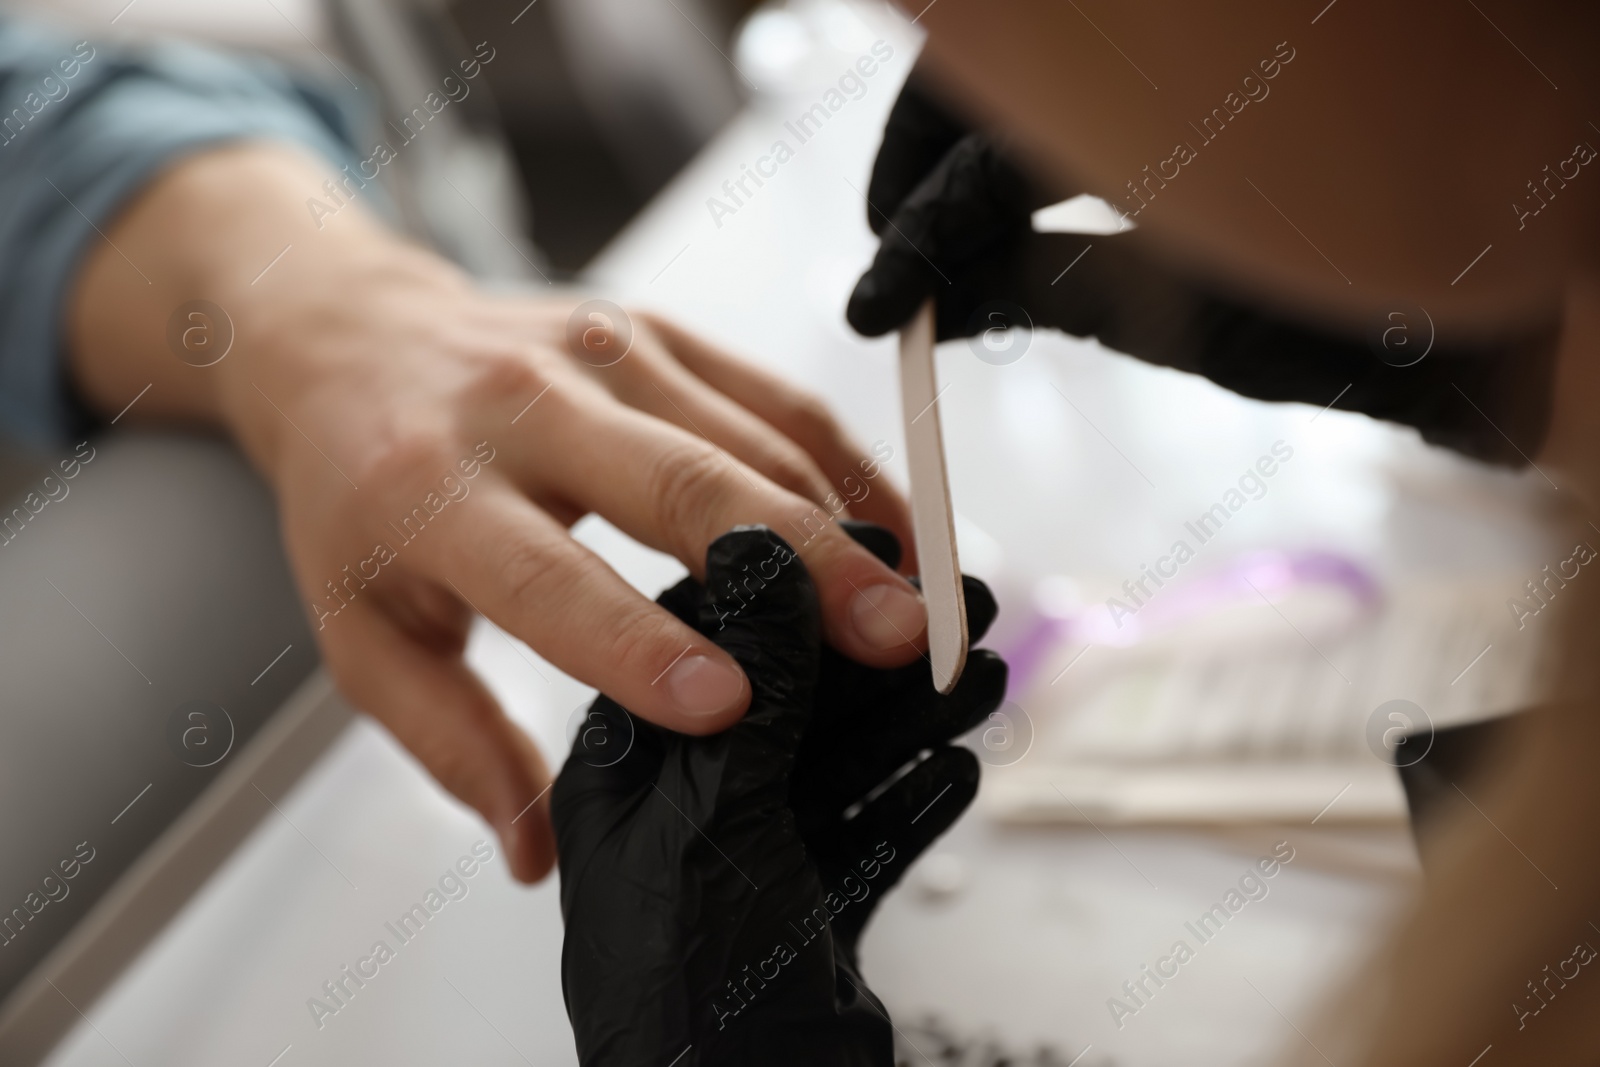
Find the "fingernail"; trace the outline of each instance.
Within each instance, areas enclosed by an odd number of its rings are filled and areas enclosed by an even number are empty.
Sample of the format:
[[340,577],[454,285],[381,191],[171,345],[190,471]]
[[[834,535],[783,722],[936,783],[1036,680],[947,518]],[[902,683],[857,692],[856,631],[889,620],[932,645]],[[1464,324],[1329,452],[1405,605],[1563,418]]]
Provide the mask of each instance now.
[[680,660],[670,671],[665,683],[680,711],[690,715],[707,716],[724,712],[737,703],[743,695],[746,682],[743,674],[735,665],[704,655],[693,655]]
[[859,592],[852,605],[852,621],[858,635],[869,645],[878,649],[887,649],[910,643],[926,628],[927,617],[924,599],[910,588],[886,583],[869,587]]

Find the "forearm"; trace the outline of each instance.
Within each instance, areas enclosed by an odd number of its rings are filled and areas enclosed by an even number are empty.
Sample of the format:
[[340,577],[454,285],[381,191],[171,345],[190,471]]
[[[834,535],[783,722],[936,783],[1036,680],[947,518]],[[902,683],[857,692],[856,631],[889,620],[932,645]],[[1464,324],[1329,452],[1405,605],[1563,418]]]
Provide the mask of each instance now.
[[[1087,254],[1100,257],[1094,275],[1081,274],[1079,286],[1092,286],[1092,299],[1065,301],[1042,284],[1031,307],[1044,310],[1041,321],[1081,335],[1093,334],[1103,345],[1147,362],[1199,374],[1223,388],[1252,399],[1329,406],[1416,428],[1427,442],[1488,462],[1520,466],[1539,451],[1549,420],[1556,335],[1555,318],[1497,339],[1435,338],[1432,323],[1420,310],[1375,322],[1365,334],[1359,327],[1324,323],[1275,310],[1255,300],[1220,291],[1188,270],[1175,268],[1124,237],[1099,241]],[[1026,277],[1050,277],[1042,261],[1026,272]]]
[[[71,371],[81,396],[101,415],[114,416],[145,390],[126,417],[130,421],[169,419],[211,425],[233,434],[261,469],[274,470],[283,421],[268,402],[287,403],[269,387],[313,388],[316,380],[278,373],[308,344],[304,331],[342,329],[340,310],[414,288],[458,290],[466,283],[448,263],[399,239],[355,199],[318,224],[307,207],[309,198],[332,204],[323,184],[330,170],[296,147],[266,142],[245,142],[216,148],[176,161],[121,212],[83,263],[68,302],[67,338]],[[225,321],[186,317],[184,310],[196,300],[221,308]]]
[[1600,502],[1600,422],[1594,415],[1600,403],[1600,277],[1588,276],[1575,281],[1569,287],[1563,310],[1563,326],[1555,357],[1553,399],[1549,433],[1535,460],[1560,486],[1576,495],[1585,508]]
[[1254,399],[1326,405],[1417,429],[1426,441],[1488,463],[1522,466],[1539,450],[1549,423],[1555,342],[1554,323],[1528,327],[1514,336],[1467,341],[1433,337],[1432,323],[1417,311],[1377,322],[1364,336],[1354,328],[1323,326],[1222,297],[1208,295],[1199,301],[1179,359],[1214,383]]

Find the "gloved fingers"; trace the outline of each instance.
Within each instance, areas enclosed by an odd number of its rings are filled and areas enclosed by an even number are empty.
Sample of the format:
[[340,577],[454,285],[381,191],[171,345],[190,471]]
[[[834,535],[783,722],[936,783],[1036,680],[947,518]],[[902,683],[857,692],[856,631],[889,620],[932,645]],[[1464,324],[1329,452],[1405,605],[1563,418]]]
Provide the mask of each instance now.
[[864,337],[878,337],[906,325],[925,300],[934,295],[944,281],[938,268],[919,251],[913,240],[892,228],[882,241],[871,265],[855,285],[846,307],[846,317],[850,326]]
[[[580,794],[595,791],[624,796],[653,780],[659,772],[668,739],[676,735],[631,712],[602,692],[584,711],[572,728],[571,747],[551,797],[559,833],[562,817],[560,809],[565,803],[567,812],[577,810]],[[690,575],[658,595],[655,603],[689,628],[700,628],[700,612],[705,599],[705,588]]]
[[991,651],[974,651],[954,692],[939,696],[926,679],[923,684],[926,694],[906,699],[887,698],[879,713],[830,719],[833,729],[809,736],[791,786],[790,802],[806,833],[821,829],[926,749],[942,747],[984,722],[1004,701],[1007,665]]
[[669,742],[680,736],[633,715],[610,698],[601,694],[591,703],[573,725],[571,747],[562,773],[580,766],[605,773],[593,776],[600,787],[612,792],[626,793],[657,776]]
[[[1008,675],[1007,663],[991,650],[979,649],[970,653],[966,670],[952,693],[939,695],[927,678],[916,692],[890,698],[879,714],[857,716],[853,729],[839,732],[839,742],[847,745],[852,737],[868,742],[860,746],[869,751],[877,743],[915,751],[959,737],[986,719],[1003,702]],[[971,681],[966,680],[967,670],[972,672]],[[904,740],[892,742],[897,737]]]
[[[1129,236],[1041,233],[1021,225],[1003,235],[996,233],[996,243],[968,259],[928,262],[896,235],[886,238],[874,263],[858,282],[846,310],[850,325],[865,336],[877,336],[902,326],[927,297],[935,298],[935,339],[941,342],[1014,326],[1049,327],[1081,337],[1098,336],[1108,324],[1127,322],[1127,312],[1118,314],[1129,286],[1141,286],[1146,280]],[[1180,315],[1169,313],[1160,302],[1170,286],[1134,305],[1163,319],[1183,321]],[[1136,320],[1132,334],[1135,345],[1146,332]],[[1130,353],[1152,362],[1161,362],[1137,348]],[[1153,331],[1160,338],[1173,331],[1164,326]],[[1022,308],[1021,316],[1004,304]]]
[[940,99],[923,63],[918,61],[893,106],[886,124],[883,141],[875,160],[867,194],[869,224],[874,233],[881,235],[887,227],[888,218],[955,144],[970,131],[966,123]]
[[584,863],[584,857],[605,839],[607,824],[622,812],[633,811],[637,798],[650,790],[661,771],[669,743],[677,736],[631,714],[603,694],[585,709],[576,725],[571,749],[551,792],[551,812],[565,881]]
[[946,746],[938,749],[869,803],[851,820],[842,836],[863,843],[888,842],[895,855],[880,859],[888,868],[892,883],[938,838],[952,826],[975,798],[980,778],[980,766],[974,754],[964,747]]
[[[988,586],[980,579],[970,575],[961,574],[968,626],[969,645],[978,643],[987,633],[998,614],[998,604]],[[914,585],[921,589],[920,577],[910,579]]]
[[[838,848],[828,859],[830,868],[853,868],[850,873],[877,874],[870,881],[876,895],[885,892],[898,883],[912,863],[956,822],[976,795],[981,769],[975,756],[964,747],[940,747],[861,810],[836,838]],[[844,925],[835,932],[849,944],[861,930],[871,909],[847,910],[835,921]]]
[[[590,794],[625,795],[653,780],[659,772],[667,738],[673,735],[626,710],[610,697],[600,693],[572,727],[571,747],[552,794],[552,808],[559,835],[565,823],[591,799]],[[704,587],[692,577],[686,577],[657,596],[656,603],[689,627],[699,627],[699,611],[705,599]]]
[[984,638],[998,615],[998,604],[987,584],[974,576],[963,574],[962,581],[970,644],[975,644]]
[[928,296],[940,296],[952,277],[983,253],[1028,233],[1031,210],[1026,180],[996,153],[981,135],[970,135],[958,142],[892,213],[871,268],[859,280],[847,306],[847,319],[857,331],[872,337],[902,326]]
[[[868,222],[874,233],[882,236],[891,215],[957,143],[978,130],[955,99],[948,96],[937,75],[930,74],[924,63],[917,63],[891,111],[868,187]],[[1026,155],[1021,145],[1013,145],[1003,133],[996,131],[988,135],[1007,164],[1023,176],[1027,191],[1024,199],[1031,210],[1068,198],[1082,190],[1074,183],[1061,180]]]
[[[880,717],[886,710],[912,705],[923,707],[934,700],[929,661],[921,659],[904,667],[890,670],[874,669],[852,661],[830,648],[823,651],[823,668],[818,685],[817,711],[813,731],[824,733],[834,728],[835,718],[857,727],[864,719]],[[992,595],[980,580],[963,575],[971,642],[976,643],[986,632],[998,611]]]
[[[1134,234],[1088,235],[1068,233],[1039,233],[1029,229],[949,273],[950,283],[937,292],[936,337],[939,342],[1019,325],[1052,328],[1080,337],[1097,336],[1107,345],[1151,362],[1163,362],[1149,352],[1172,347],[1161,341],[1175,332],[1173,327],[1188,321],[1189,294],[1174,289],[1150,263]],[[1003,303],[1022,308],[1020,315]]]
[[[657,601],[709,637],[740,664],[752,688],[749,710],[739,729],[708,738],[696,745],[672,745],[670,737],[603,697],[592,705],[578,730],[560,788],[563,810],[610,810],[612,806],[587,803],[597,791],[616,797],[650,786],[696,827],[706,827],[715,813],[738,810],[759,789],[781,797],[811,709],[821,647],[820,612],[815,591],[803,563],[783,539],[764,526],[739,527],[713,541],[707,552],[705,585],[686,578]],[[697,614],[685,617],[692,599]]]
[[[740,743],[728,754],[729,789],[737,796],[740,783],[786,781],[811,713],[821,652],[821,615],[816,591],[801,559],[780,536],[764,526],[739,527],[713,541],[707,552],[706,589],[700,617],[701,629],[740,664],[753,687],[750,708],[734,735]],[[738,603],[738,610],[724,610],[731,603]]]
[[[813,718],[801,749],[801,766],[850,767],[871,757],[860,773],[836,775],[835,789],[854,790],[864,772],[878,775],[847,799],[852,801],[925,746],[944,742],[967,731],[997,706],[1005,691],[1006,667],[992,652],[974,651],[968,659],[972,679],[963,679],[951,694],[940,697],[932,684],[930,667],[925,659],[895,670],[874,670],[848,660],[831,649],[824,649]],[[989,589],[981,580],[964,575],[969,631],[973,643],[982,639],[998,612]],[[880,531],[865,524],[850,524],[846,530],[877,554],[889,548]]]
[[898,570],[903,554],[902,545],[898,537],[886,527],[862,520],[847,519],[840,522],[841,527],[858,543],[867,549],[887,566]]
[[[840,521],[841,528],[859,544],[866,548],[886,566],[898,569],[902,556],[902,545],[897,536],[887,528],[873,523],[854,519]],[[991,591],[982,580],[963,573],[962,578],[967,614],[969,642],[975,644],[986,634],[998,613],[998,606]],[[920,578],[913,577],[909,580],[920,590]]]
[[656,603],[688,626],[698,628],[701,607],[704,601],[704,586],[691,576],[687,576],[671,587],[663,591],[656,599]]

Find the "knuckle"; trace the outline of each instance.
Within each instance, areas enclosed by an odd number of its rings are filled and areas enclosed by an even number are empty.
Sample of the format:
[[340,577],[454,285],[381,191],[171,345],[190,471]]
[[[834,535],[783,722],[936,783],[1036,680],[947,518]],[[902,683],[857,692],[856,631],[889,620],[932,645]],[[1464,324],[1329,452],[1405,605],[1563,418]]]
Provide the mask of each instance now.
[[551,383],[552,377],[542,361],[523,351],[502,350],[484,354],[478,361],[471,388],[475,395],[506,403],[519,403],[539,393]]
[[641,605],[636,609],[617,616],[604,644],[605,662],[615,664],[619,670],[642,688],[649,686],[676,655],[684,651],[684,644],[670,617],[648,605]]
[[498,579],[509,603],[533,608],[551,600],[560,599],[561,591],[570,583],[572,572],[571,561],[560,558],[562,554],[520,537],[509,537],[491,551],[498,570]]
[[806,499],[814,499],[827,491],[826,482],[811,462],[795,451],[782,449],[766,463],[766,471],[769,478],[783,488]]
[[730,490],[726,460],[711,447],[694,443],[666,450],[655,459],[649,478],[652,510],[664,534],[686,548],[698,539],[695,534],[704,527],[708,516],[716,516],[722,511]]
[[790,435],[797,440],[808,444],[832,439],[838,435],[838,425],[833,415],[821,399],[810,393],[796,390],[783,403],[783,419]]
[[371,450],[358,467],[357,484],[371,484],[385,490],[406,491],[434,480],[455,462],[455,454],[449,435],[426,428],[404,432],[388,438]]

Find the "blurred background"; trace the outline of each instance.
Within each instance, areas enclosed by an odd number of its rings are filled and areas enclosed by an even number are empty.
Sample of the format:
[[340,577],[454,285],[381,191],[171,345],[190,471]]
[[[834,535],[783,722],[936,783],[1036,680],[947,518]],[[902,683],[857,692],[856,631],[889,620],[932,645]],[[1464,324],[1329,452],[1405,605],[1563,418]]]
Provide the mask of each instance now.
[[[428,212],[427,170],[443,167],[451,177],[470,172],[476,186],[488,157],[510,187],[501,195],[526,205],[522,235],[536,244],[552,277],[571,277],[734,116],[752,89],[730,62],[737,29],[757,5],[746,0],[677,0],[662,4],[629,0],[543,0],[525,5],[483,0],[277,0],[222,4],[191,0],[136,0],[117,16],[122,4],[83,0],[20,2],[6,7],[81,26],[92,34],[174,35],[275,54],[337,84],[343,71],[379,89],[388,120],[404,114],[479,41],[488,40],[502,57],[485,66],[484,78],[447,121],[462,128],[421,148],[431,158],[406,179],[424,186],[406,205],[414,212]],[[448,217],[430,216],[430,235],[448,246]]]
[[[1423,446],[1414,433],[1312,405],[1264,405],[1067,337],[1013,331],[999,348],[956,342],[940,347],[941,402],[963,564],[1000,594],[1003,614],[991,642],[1013,661],[1014,683],[1003,713],[967,740],[988,766],[977,808],[883,909],[864,947],[868,977],[916,1041],[907,1063],[1265,1064],[1300,1016],[1409,898],[1419,872],[1395,765],[1401,739],[1518,710],[1540,693],[1545,635],[1506,610],[1544,566],[1569,557],[1574,537],[1537,472],[1492,470]],[[517,888],[495,863],[395,969],[322,1026],[305,1003],[475,840],[491,836],[371,723],[352,719],[326,685],[285,577],[268,498],[230,448],[195,437],[112,432],[53,535],[0,558],[0,673],[9,728],[0,800],[35,810],[39,773],[66,784],[45,817],[0,831],[0,888],[10,900],[34,878],[8,859],[86,834],[107,843],[59,932],[102,916],[70,949],[86,1000],[41,984],[42,953],[8,972],[0,1029],[35,1029],[53,1064],[574,1063],[560,997],[555,887]],[[862,341],[843,322],[845,298],[875,249],[861,199],[886,114],[921,45],[916,27],[887,5],[846,0],[233,0],[43,0],[3,5],[102,37],[170,37],[267,53],[356,94],[380,138],[483,41],[494,53],[466,99],[443,110],[383,173],[408,229],[487,281],[537,290],[570,283],[658,311],[819,392],[860,440],[892,445],[889,476],[905,484],[892,340]],[[176,700],[138,687],[99,645],[59,666],[82,621],[35,587],[38,573],[73,575],[65,594],[149,672],[155,663],[232,710],[239,747],[213,767],[182,766],[161,740]],[[1251,865],[1286,840],[1297,852],[1266,900],[1254,905],[1137,1019],[1113,1026],[1106,1004]],[[481,620],[470,658],[554,761],[565,755],[572,718],[593,694]],[[879,76],[735,213],[718,216],[707,204],[877,41],[892,46]],[[684,571],[591,516],[576,533],[651,596]],[[1195,560],[1122,626],[1106,608],[1181,538],[1198,547]],[[1203,547],[1187,528],[1271,454],[1278,469]],[[12,498],[37,478],[43,458],[10,451],[0,465],[0,493]],[[1083,199],[1052,216],[1058,226],[1106,233],[1105,213]]]

